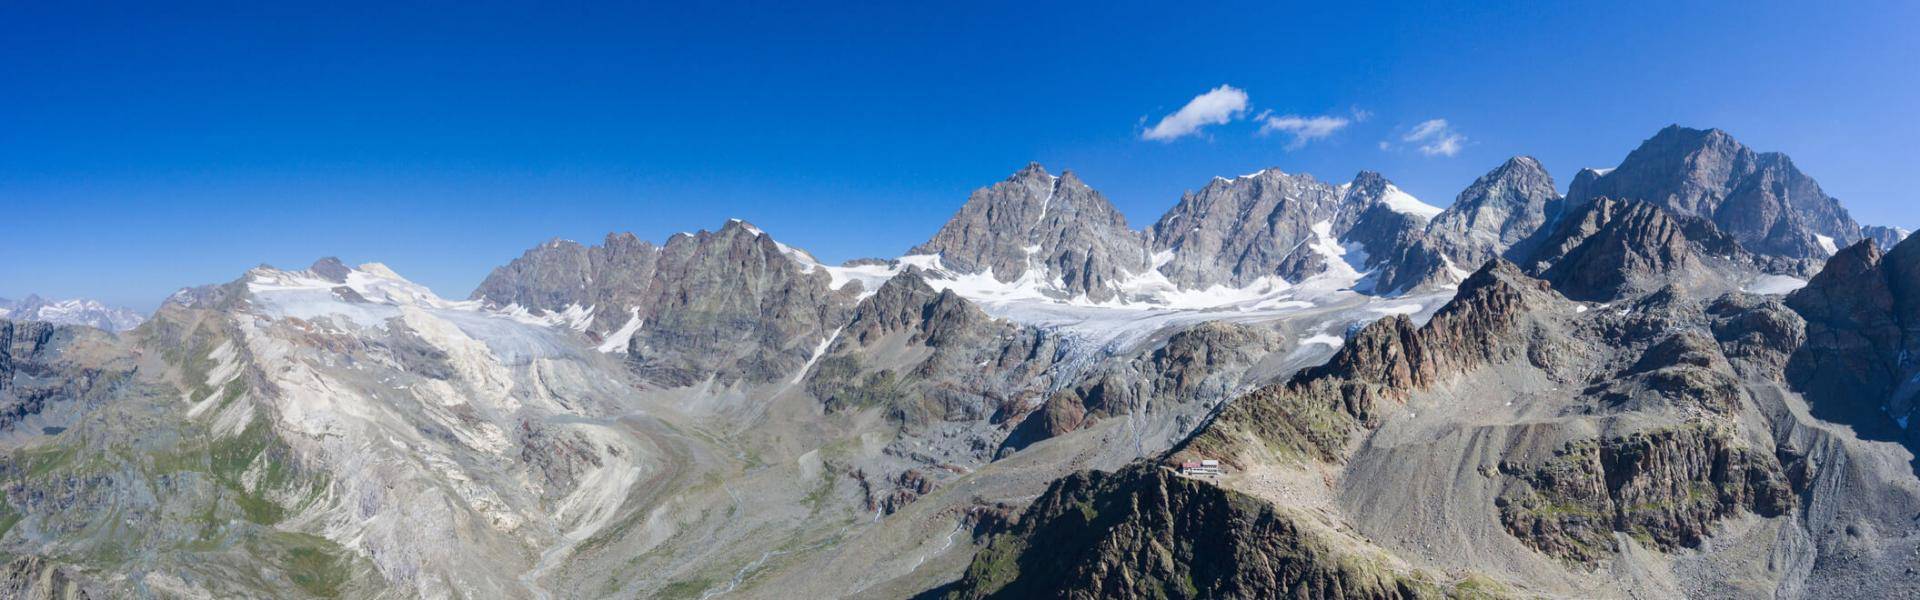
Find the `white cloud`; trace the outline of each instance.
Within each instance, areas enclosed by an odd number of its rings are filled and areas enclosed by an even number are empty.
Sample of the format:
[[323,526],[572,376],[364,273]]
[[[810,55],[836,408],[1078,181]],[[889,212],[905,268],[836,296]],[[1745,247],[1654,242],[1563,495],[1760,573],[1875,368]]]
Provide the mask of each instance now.
[[1348,118],[1329,116],[1302,116],[1294,115],[1274,116],[1269,113],[1264,112],[1256,118],[1261,122],[1260,134],[1279,132],[1293,136],[1286,148],[1290,150],[1299,148],[1311,141],[1328,137],[1354,122]]
[[1423,155],[1452,157],[1458,154],[1466,141],[1466,137],[1453,129],[1445,119],[1432,119],[1414,126],[1401,140],[1408,143],[1418,144],[1417,148]]
[[1168,142],[1186,136],[1196,134],[1203,126],[1224,124],[1240,117],[1247,111],[1248,97],[1244,91],[1229,85],[1223,85],[1205,93],[1198,95],[1177,111],[1164,117],[1156,124],[1142,133],[1142,139]]

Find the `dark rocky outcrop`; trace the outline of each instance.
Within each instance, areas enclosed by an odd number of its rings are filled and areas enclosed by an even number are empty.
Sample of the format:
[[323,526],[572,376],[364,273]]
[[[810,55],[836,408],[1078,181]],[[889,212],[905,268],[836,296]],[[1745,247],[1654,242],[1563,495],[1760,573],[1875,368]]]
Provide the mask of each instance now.
[[1575,561],[1594,563],[1616,552],[1614,532],[1624,532],[1662,550],[1699,546],[1716,520],[1746,510],[1769,518],[1791,511],[1795,497],[1779,462],[1772,454],[1741,446],[1727,431],[1704,425],[1687,425],[1569,444],[1538,465],[1501,464],[1501,472],[1510,478],[1496,501],[1502,521],[1513,535],[1544,553]]
[[1116,473],[1084,472],[1055,481],[1008,531],[994,536],[944,597],[952,599],[997,598],[1215,598],[1392,599],[1444,597],[1441,587],[1398,574],[1341,546],[1287,512],[1265,502],[1141,464]]
[[1668,284],[1669,280],[1709,282],[1721,278],[1707,268],[1706,257],[1742,255],[1737,243],[1704,220],[1676,217],[1650,203],[1599,198],[1575,207],[1542,236],[1532,255],[1523,263],[1530,272],[1552,283],[1554,288],[1569,297],[1582,300],[1603,301]]
[[1905,427],[1915,411],[1916,394],[1920,392],[1920,284],[1920,243],[1911,238],[1883,255],[1876,242],[1867,239],[1841,251],[1805,287],[1787,297],[1785,303],[1806,320],[1806,342],[1793,354],[1785,375],[1805,395],[1817,416],[1855,425],[1863,435],[1879,439],[1901,439],[1912,447],[1917,440]]
[[87,600],[108,597],[97,589],[98,585],[70,568],[38,556],[23,556],[12,559],[0,568],[0,597],[19,600]]
[[891,418],[911,428],[941,421],[968,421],[986,419],[1007,423],[1024,414],[1028,401],[1044,393],[1050,380],[1048,369],[1063,356],[1058,339],[1041,330],[992,319],[972,303],[949,291],[936,292],[914,271],[895,276],[853,310],[852,319],[805,377],[808,390],[832,410],[883,407]]
[[14,430],[21,421],[39,414],[57,404],[78,402],[77,410],[105,402],[116,386],[126,381],[134,369],[132,355],[110,334],[88,326],[61,326],[43,322],[17,322],[0,319],[0,431]]

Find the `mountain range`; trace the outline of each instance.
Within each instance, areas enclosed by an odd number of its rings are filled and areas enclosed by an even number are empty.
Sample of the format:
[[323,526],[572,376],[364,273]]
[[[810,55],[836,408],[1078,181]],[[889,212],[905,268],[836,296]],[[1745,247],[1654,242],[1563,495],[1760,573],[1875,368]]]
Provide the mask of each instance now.
[[[1920,244],[1893,227],[1862,226],[1783,154],[1753,152],[1724,132],[1673,127],[1660,130],[1614,168],[1579,170],[1564,196],[1539,160],[1515,156],[1479,178],[1443,209],[1419,201],[1373,171],[1336,183],[1274,169],[1206,182],[1140,230],[1079,176],[1032,164],[973,194],[928,240],[897,257],[828,265],[741,219],[655,243],[617,232],[595,245],[551,239],[496,269],[465,299],[446,299],[377,263],[255,268],[226,283],[181,289],[142,323],[111,314],[58,322],[43,308],[0,314],[1,594],[8,597],[977,598],[1905,597],[1920,594],[1920,478],[1909,424],[1920,388],[1911,332],[1920,326]],[[1217,460],[1225,475],[1194,475],[1180,465]]]
[[146,317],[133,310],[109,306],[97,301],[88,299],[75,299],[52,301],[30,294],[25,299],[17,301],[0,298],[0,318],[21,321],[38,321],[62,325],[81,325],[117,332],[130,330],[141,324]]

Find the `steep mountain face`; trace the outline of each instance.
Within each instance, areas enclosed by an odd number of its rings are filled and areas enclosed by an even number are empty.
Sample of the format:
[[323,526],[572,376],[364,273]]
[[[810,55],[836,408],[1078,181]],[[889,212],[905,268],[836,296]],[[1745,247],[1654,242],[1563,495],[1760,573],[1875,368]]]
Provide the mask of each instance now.
[[1726,257],[1745,254],[1738,244],[1703,219],[1676,217],[1649,203],[1600,198],[1574,208],[1541,238],[1528,262],[1528,270],[1547,280],[1569,297],[1585,300],[1605,300],[1631,291],[1647,292],[1672,280],[1711,286],[1738,272],[1727,260],[1710,267],[1708,257]]
[[[619,308],[642,306],[652,299],[649,290],[653,286],[660,248],[629,233],[608,234],[601,245],[589,247],[570,240],[556,239],[526,251],[521,257],[495,269],[470,295],[470,299],[522,307],[534,311],[591,318],[589,330],[602,333],[615,331],[628,320],[630,313]],[[583,313],[588,306],[594,309],[591,313]]]
[[1117,283],[1150,270],[1143,236],[1129,228],[1124,217],[1102,196],[1069,171],[1055,178],[1034,162],[1001,183],[975,191],[966,203],[929,241],[910,250],[909,255],[937,255],[943,268],[962,274],[990,274],[1002,284],[1028,280],[1068,298],[1083,296],[1098,303],[1118,296]]
[[734,381],[767,382],[796,376],[837,324],[845,322],[850,299],[829,289],[830,277],[793,259],[779,243],[743,222],[733,221],[719,231],[671,238],[660,252],[651,301],[632,314],[643,323],[628,345],[632,362],[653,380],[672,385],[689,385],[711,376],[726,384]]
[[1704,217],[1752,252],[1795,259],[1823,259],[1862,237],[1862,230],[1837,200],[1826,194],[1812,178],[1799,171],[1784,153],[1756,153],[1722,131],[1690,129],[1675,125],[1666,127],[1629,154],[1617,168],[1575,180],[1567,198],[1576,205],[1602,197],[1648,201],[1677,215]]
[[108,306],[97,301],[88,299],[73,299],[57,301],[46,300],[36,295],[30,295],[23,300],[17,301],[0,298],[0,319],[9,319],[17,321],[37,321],[60,325],[75,325],[92,327],[113,332],[132,330],[145,320],[146,316],[128,309]]
[[[1195,290],[1215,286],[1244,287],[1274,276],[1295,283],[1331,269],[1363,270],[1376,266],[1395,249],[1406,246],[1410,232],[1417,233],[1439,209],[1418,202],[1375,173],[1363,172],[1347,185],[1332,185],[1306,175],[1291,175],[1274,168],[1233,179],[1217,178],[1197,192],[1189,193],[1153,226],[1151,238],[1160,272],[1177,285]],[[1348,253],[1348,244],[1362,252]]]
[[107,401],[113,387],[128,379],[133,369],[133,357],[113,336],[90,326],[0,320],[0,433],[29,436],[60,433],[77,417]]
[[[1403,317],[1390,317],[1373,322],[1357,331],[1326,364],[1305,370],[1288,383],[1267,387],[1235,400],[1214,421],[1185,443],[1190,452],[1245,463],[1303,457],[1332,461],[1342,453],[1348,437],[1356,430],[1379,425],[1380,404],[1403,402],[1410,390],[1426,387],[1457,372],[1512,353],[1493,342],[1518,326],[1523,304],[1547,302],[1544,283],[1526,277],[1513,264],[1493,260],[1462,284],[1458,296],[1434,315],[1424,328]],[[1282,414],[1295,416],[1291,418],[1272,418]]]
[[832,278],[804,254],[778,243],[751,225],[735,219],[717,231],[675,235],[659,248],[626,234],[609,235],[604,246],[588,248],[566,241],[548,242],[494,272],[474,293],[472,298],[499,306],[535,309],[599,337],[601,350],[626,353],[632,366],[649,379],[667,388],[691,385],[711,378],[723,385],[771,382],[794,377],[835,327],[844,323],[857,289],[831,290]]
[[1187,194],[1152,226],[1153,245],[1161,272],[1178,285],[1202,289],[1216,285],[1242,288],[1261,278],[1280,275],[1281,264],[1297,249],[1316,239],[1315,224],[1327,223],[1325,236],[1332,236],[1333,219],[1337,216],[1344,193],[1336,186],[1318,181],[1309,175],[1291,175],[1274,168],[1232,179],[1217,178],[1198,191]]
[[1557,211],[1562,200],[1557,192],[1551,177],[1538,161],[1529,156],[1517,156],[1479,178],[1427,226],[1426,233],[1440,250],[1460,264],[1478,266],[1490,259],[1502,255],[1548,223],[1551,211]]
[[882,415],[896,436],[876,457],[849,462],[857,471],[866,510],[890,515],[965,472],[992,461],[1009,430],[1040,402],[1068,366],[1062,339],[1045,331],[992,318],[951,290],[934,291],[915,269],[893,277],[855,308],[850,321],[831,341],[805,375],[805,388],[831,414],[847,418],[866,412]]
[[1867,239],[1841,251],[1807,286],[1789,296],[1785,302],[1806,319],[1806,344],[1794,355],[1787,371],[1789,379],[1806,394],[1817,415],[1856,426],[1867,437],[1900,440],[1911,447],[1920,446],[1920,439],[1909,431],[1920,386],[1920,292],[1920,243],[1909,239],[1883,255],[1876,242]]

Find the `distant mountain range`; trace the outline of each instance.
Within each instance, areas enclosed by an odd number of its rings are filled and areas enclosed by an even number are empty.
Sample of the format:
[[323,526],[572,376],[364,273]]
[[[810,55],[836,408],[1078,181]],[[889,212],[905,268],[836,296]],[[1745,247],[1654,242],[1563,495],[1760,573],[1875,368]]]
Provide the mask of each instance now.
[[[1721,131],[1668,127],[1610,169],[1578,171],[1564,197],[1541,162],[1521,155],[1491,169],[1442,209],[1413,198],[1376,172],[1335,183],[1273,169],[1205,182],[1138,230],[1086,181],[1033,164],[972,194],[929,239],[898,256],[828,265],[741,219],[655,243],[617,232],[594,246],[556,238],[499,267],[465,299],[446,299],[377,263],[258,267],[229,282],[181,289],[146,322],[0,317],[1,597],[1307,598],[1904,597],[1919,595],[1920,493],[1912,332],[1920,317],[1920,244],[1894,228],[1862,226],[1782,154],[1752,152]],[[1185,474],[1180,464],[1219,461],[1225,475]]]
[[0,298],[0,319],[27,321],[41,321],[61,325],[83,325],[116,332],[133,329],[145,320],[144,316],[132,310],[108,306],[97,301],[88,299],[71,299],[51,302],[36,295],[30,295],[24,299],[17,301]]

